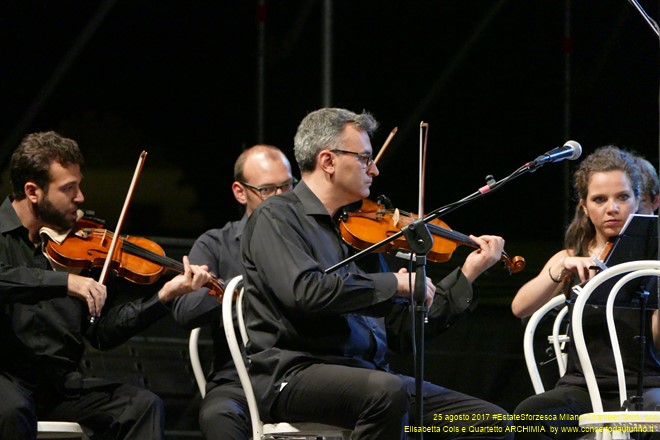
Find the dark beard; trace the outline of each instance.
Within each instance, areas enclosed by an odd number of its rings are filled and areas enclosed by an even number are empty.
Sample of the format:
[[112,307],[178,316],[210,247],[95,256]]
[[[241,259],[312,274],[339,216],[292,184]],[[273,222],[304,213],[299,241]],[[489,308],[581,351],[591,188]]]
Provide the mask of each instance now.
[[75,225],[75,221],[71,222],[66,219],[66,215],[58,211],[49,200],[45,197],[34,206],[35,212],[38,218],[47,225],[60,232],[64,232],[70,230]]

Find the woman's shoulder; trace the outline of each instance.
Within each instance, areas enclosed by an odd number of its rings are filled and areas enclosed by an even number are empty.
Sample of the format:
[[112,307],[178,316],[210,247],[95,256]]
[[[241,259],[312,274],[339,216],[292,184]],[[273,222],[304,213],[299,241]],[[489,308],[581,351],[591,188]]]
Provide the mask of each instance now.
[[548,261],[548,263],[553,264],[561,260],[562,259],[575,256],[575,251],[571,249],[566,249],[566,248],[560,250],[551,257]]

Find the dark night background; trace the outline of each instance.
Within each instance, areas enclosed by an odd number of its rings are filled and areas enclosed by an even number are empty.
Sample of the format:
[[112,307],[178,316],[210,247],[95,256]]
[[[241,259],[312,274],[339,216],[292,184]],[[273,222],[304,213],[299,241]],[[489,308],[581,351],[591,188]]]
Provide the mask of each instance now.
[[[242,148],[260,141],[280,146],[293,162],[292,141],[297,125],[306,113],[322,106],[322,1],[267,1],[265,15],[258,13],[257,1],[124,1],[25,0],[0,3],[0,169],[0,196],[7,194],[7,165],[11,152],[25,133],[53,129],[78,141],[86,158],[84,187],[87,207],[112,224],[119,215],[140,151],[149,152],[123,232],[160,237],[191,239],[240,215],[230,191],[233,163]],[[635,150],[658,164],[658,41],[656,35],[627,0],[583,0],[357,1],[333,1],[331,105],[372,112],[382,125],[373,143],[376,152],[394,126],[400,129],[380,164],[372,195],[387,194],[402,210],[417,211],[418,123],[429,122],[426,211],[463,198],[483,185],[487,174],[501,180],[524,163],[572,138],[581,143],[585,155],[608,142]],[[509,252],[529,260],[525,273],[508,277],[492,274],[481,281],[485,299],[478,316],[448,335],[428,358],[446,367],[445,374],[431,368],[430,378],[495,401],[512,410],[518,398],[531,392],[519,349],[520,324],[510,316],[508,304],[518,289],[560,245],[565,221],[574,204],[566,180],[575,163],[551,164],[517,179],[487,197],[471,203],[443,218],[451,227],[463,233],[503,235]],[[262,18],[266,28],[264,135],[257,137],[257,17]],[[479,380],[484,369],[471,370],[470,379],[453,377],[466,367],[493,361],[502,375]],[[483,343],[475,348],[459,341],[475,331]],[[460,368],[448,357],[453,345],[463,348]],[[657,18],[658,2],[640,1],[650,15]],[[501,392],[507,381],[520,384],[518,392]],[[513,330],[493,337],[489,319],[499,328]],[[478,358],[485,351],[496,356],[487,362]]]

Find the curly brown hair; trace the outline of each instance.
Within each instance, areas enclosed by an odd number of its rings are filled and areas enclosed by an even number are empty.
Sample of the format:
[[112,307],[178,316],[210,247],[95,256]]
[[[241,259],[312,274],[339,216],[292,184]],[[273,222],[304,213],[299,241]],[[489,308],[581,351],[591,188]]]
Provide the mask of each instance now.
[[[599,148],[582,161],[574,174],[573,182],[575,194],[580,201],[587,198],[589,183],[593,174],[598,172],[621,171],[625,173],[630,180],[634,195],[638,199],[641,189],[641,176],[634,157],[631,153],[612,145]],[[589,246],[596,235],[595,227],[582,208],[577,202],[573,219],[566,230],[564,241],[565,248],[574,250],[575,255],[582,256],[588,255]]]
[[46,191],[51,178],[49,170],[51,162],[56,162],[64,166],[75,164],[82,165],[84,160],[76,141],[64,137],[53,131],[35,133],[26,135],[12,155],[10,162],[10,181],[12,189],[12,198],[19,201],[26,197],[24,190],[25,182],[32,181]]

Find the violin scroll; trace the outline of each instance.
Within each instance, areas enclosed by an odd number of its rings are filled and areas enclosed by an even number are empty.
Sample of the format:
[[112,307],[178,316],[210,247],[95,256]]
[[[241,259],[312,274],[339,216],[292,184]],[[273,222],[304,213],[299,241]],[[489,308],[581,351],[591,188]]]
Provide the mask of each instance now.
[[501,260],[506,268],[510,273],[517,273],[523,270],[526,266],[526,262],[523,256],[515,256],[511,258],[504,252],[503,252]]

